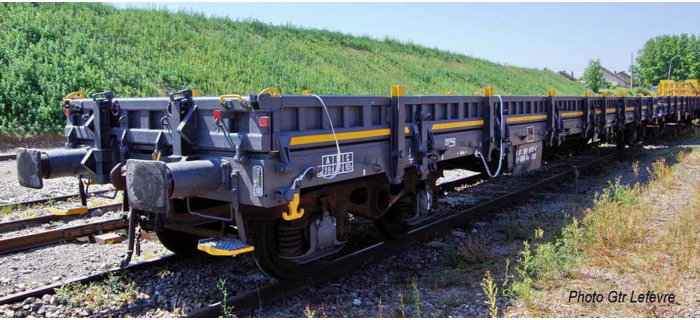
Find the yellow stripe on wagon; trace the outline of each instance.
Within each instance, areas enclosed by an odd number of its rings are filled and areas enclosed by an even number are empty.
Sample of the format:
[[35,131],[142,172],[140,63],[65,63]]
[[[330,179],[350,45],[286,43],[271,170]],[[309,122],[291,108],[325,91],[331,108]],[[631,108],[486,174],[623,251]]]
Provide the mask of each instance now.
[[[388,136],[390,135],[390,129],[386,128],[387,129],[378,129],[353,132],[337,133],[335,138],[333,134],[327,134],[293,137],[292,137],[290,141],[291,146],[335,141],[336,137],[338,141]],[[431,128],[434,130],[439,130],[479,126],[484,124],[484,120],[473,120],[469,121],[463,121],[443,123],[434,123]],[[531,116],[523,116],[507,118],[507,123],[540,120],[546,119],[548,115],[533,115]],[[564,113],[563,116],[578,116],[583,115],[583,112],[572,112],[568,113]],[[404,127],[404,133],[410,133],[409,127]]]
[[546,119],[547,117],[547,115],[532,115],[534,116],[530,116],[512,117],[508,118],[507,121],[509,123],[514,122],[518,122],[535,120],[539,120]]
[[484,124],[484,120],[474,120],[472,121],[463,121],[457,122],[441,123],[437,123],[432,125],[432,130],[435,130],[448,129],[466,127],[483,125]]
[[567,117],[582,116],[583,114],[582,110],[577,112],[570,112],[562,113],[562,117]]
[[317,143],[328,142],[335,141],[337,136],[337,140],[347,140],[367,138],[377,137],[382,136],[386,136],[390,134],[390,129],[376,129],[374,130],[370,130],[353,132],[337,133],[334,137],[334,134],[326,134],[305,136],[297,137],[293,137],[290,142],[291,146],[297,145]]
[[[387,129],[380,129],[360,131],[352,132],[336,133],[336,135],[330,134],[312,135],[308,136],[292,137],[290,141],[291,146],[318,143],[336,141],[336,137],[338,141],[357,139],[369,138],[386,136],[390,136],[390,129],[386,128]],[[410,133],[410,129],[408,127],[404,127],[404,133]]]

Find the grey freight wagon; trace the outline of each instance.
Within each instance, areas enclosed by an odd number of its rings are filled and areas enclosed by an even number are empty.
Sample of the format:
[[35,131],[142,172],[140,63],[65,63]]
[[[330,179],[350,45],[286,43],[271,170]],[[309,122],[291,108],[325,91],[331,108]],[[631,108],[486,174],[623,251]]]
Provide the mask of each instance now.
[[259,266],[271,276],[286,278],[302,275],[314,261],[339,251],[349,238],[349,214],[372,220],[383,237],[400,238],[431,215],[436,181],[447,168],[462,168],[487,172],[491,177],[506,172],[517,174],[540,167],[543,149],[574,143],[616,142],[619,146],[635,143],[669,122],[686,122],[700,115],[700,97],[676,96],[653,97],[555,96],[551,90],[547,96],[499,96],[486,87],[484,96],[405,96],[403,86],[394,86],[390,96],[349,96],[281,95],[277,89],[268,89],[258,94],[199,97],[194,90],[184,90],[163,98],[117,98],[110,92],[98,93],[86,100],[82,93],[73,93],[64,100],[66,119],[66,150],[18,150],[19,183],[25,187],[42,188],[44,179],[75,175],[99,184],[110,183],[124,192],[124,208],[129,210],[129,250],[122,264],[129,264],[138,228],[155,231],[164,246],[177,253],[188,253],[198,249],[216,255],[232,255],[252,251]]

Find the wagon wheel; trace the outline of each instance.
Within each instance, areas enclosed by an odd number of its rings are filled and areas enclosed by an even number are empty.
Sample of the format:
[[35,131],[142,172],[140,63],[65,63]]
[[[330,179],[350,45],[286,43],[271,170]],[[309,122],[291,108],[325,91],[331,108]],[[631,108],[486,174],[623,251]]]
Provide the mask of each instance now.
[[628,146],[632,146],[637,142],[638,138],[638,129],[634,126],[628,126],[627,128],[626,126],[624,137],[625,135],[625,142]]
[[303,229],[292,230],[281,227],[282,220],[257,220],[251,222],[253,232],[254,257],[257,265],[263,272],[272,277],[281,279],[298,278],[303,276],[309,273],[315,264],[314,261],[302,264],[291,261],[280,257],[280,254],[294,255],[292,253],[301,251],[302,247],[295,247],[299,244],[303,243]]
[[648,134],[646,125],[647,124],[643,123],[637,128],[637,140],[640,142],[645,140]]
[[616,148],[619,152],[620,151],[624,150],[626,144],[627,138],[625,132],[627,130],[621,130],[623,131],[618,131],[616,132],[614,137]]
[[160,231],[156,231],[156,236],[164,247],[177,254],[184,255],[190,255],[198,252],[197,248],[198,242],[201,238],[201,237],[188,233],[167,229]]
[[413,196],[405,196],[400,199],[380,218],[373,221],[376,228],[382,237],[386,239],[396,239],[405,237],[411,229],[411,227],[401,220],[407,219],[413,216],[415,212],[415,207],[413,204]]

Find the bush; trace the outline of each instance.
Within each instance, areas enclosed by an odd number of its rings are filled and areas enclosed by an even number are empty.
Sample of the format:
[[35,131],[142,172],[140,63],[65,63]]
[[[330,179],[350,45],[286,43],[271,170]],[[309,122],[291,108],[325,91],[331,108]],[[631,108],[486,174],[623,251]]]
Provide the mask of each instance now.
[[391,84],[405,84],[409,94],[443,94],[446,90],[456,94],[472,94],[485,86],[492,86],[502,94],[544,94],[549,87],[555,89],[558,94],[583,94],[583,87],[560,76],[533,69],[498,65],[488,61],[388,39],[383,41],[322,30],[308,30],[289,25],[273,26],[253,20],[235,21],[225,18],[207,18],[199,14],[150,9],[118,9],[99,3],[0,3],[0,134],[57,133],[65,123],[60,99],[71,91],[83,91],[88,95],[96,92],[113,91],[117,97],[140,96],[161,96],[185,88],[199,89],[205,95],[258,92],[267,87],[277,87],[285,94],[298,94],[305,88],[320,94],[388,94]]

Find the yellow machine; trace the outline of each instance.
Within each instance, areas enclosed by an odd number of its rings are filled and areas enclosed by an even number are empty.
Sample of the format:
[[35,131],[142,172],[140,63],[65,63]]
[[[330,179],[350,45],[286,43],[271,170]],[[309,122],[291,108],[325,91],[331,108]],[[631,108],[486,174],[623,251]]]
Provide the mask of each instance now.
[[662,80],[659,84],[658,90],[659,96],[700,96],[700,85],[697,79],[690,79],[683,82],[676,82],[673,80]]

